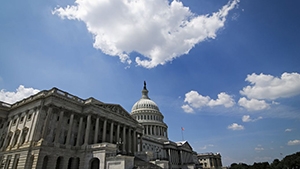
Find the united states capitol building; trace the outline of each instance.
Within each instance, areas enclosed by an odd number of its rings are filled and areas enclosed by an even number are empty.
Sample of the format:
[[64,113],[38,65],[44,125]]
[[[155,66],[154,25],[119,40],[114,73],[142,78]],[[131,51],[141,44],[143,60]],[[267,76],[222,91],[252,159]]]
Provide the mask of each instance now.
[[[121,106],[117,104],[104,103],[93,98],[83,99],[63,91],[56,88],[42,91],[34,95],[13,104],[0,102],[0,169],[135,169],[158,168],[169,169],[191,169],[202,168],[202,156],[196,153],[187,141],[183,141],[175,142],[168,139],[168,127],[164,120],[164,116],[160,111],[156,103],[149,98],[145,82],[142,91],[142,97],[134,104],[130,113],[129,113]],[[219,169],[222,165],[220,160],[218,164],[211,168]]]

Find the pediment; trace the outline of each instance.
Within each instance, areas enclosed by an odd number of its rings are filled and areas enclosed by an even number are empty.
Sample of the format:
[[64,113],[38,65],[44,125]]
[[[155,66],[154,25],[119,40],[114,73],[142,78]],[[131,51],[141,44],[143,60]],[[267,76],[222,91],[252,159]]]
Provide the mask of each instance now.
[[124,109],[124,108],[119,105],[115,104],[98,104],[96,105],[108,111],[113,112],[127,118],[132,119],[133,119],[129,113],[125,110]]
[[176,142],[177,146],[182,149],[193,151],[193,149],[187,141],[182,141],[184,142]]

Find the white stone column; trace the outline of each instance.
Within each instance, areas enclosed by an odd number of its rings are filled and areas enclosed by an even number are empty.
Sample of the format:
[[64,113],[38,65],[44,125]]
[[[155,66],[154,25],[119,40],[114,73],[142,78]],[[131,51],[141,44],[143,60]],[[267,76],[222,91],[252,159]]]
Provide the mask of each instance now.
[[80,117],[79,126],[77,135],[76,146],[80,146],[81,135],[82,131],[83,117]]
[[111,122],[110,135],[110,143],[113,143],[113,134],[114,126],[114,122]]
[[67,134],[66,145],[69,145],[70,144],[70,140],[73,126],[74,113],[72,113],[70,117],[69,124],[68,133]]
[[107,123],[107,119],[105,119],[103,125],[103,129],[102,138],[102,142],[106,142],[106,131]]
[[180,153],[179,161],[181,164],[182,166],[184,162],[183,159],[184,155],[183,157],[183,152],[181,150]]
[[[168,149],[168,157],[171,164],[172,164],[172,160],[171,151],[172,150]],[[171,167],[171,166],[170,165],[170,167]]]
[[97,117],[96,120],[95,129],[94,140],[94,144],[98,143],[98,139],[99,129],[99,117]]
[[167,128],[165,129],[166,133],[166,137],[168,138],[168,135]]
[[161,130],[159,130],[160,132],[160,136],[163,136],[162,127],[158,128]]
[[123,129],[123,143],[122,148],[123,152],[127,151],[125,149],[126,146],[125,145],[127,144],[126,137],[126,128],[124,124]]
[[52,114],[52,109],[53,111],[52,107],[49,107],[47,111],[47,115],[45,120],[43,128],[42,134],[41,138],[42,136],[42,139],[46,140],[47,132],[50,121]]
[[133,153],[135,153],[137,149],[137,133],[135,129],[133,132]]
[[132,144],[131,140],[132,138],[130,137],[132,137],[131,133],[131,129],[129,127],[128,132],[128,145],[127,143],[128,147],[128,153],[131,153],[132,152],[131,148]]
[[88,145],[90,131],[91,121],[91,116],[90,113],[87,117],[87,121],[85,133],[84,145]]
[[[37,122],[36,123],[37,119],[37,111],[35,110],[34,109],[31,115],[32,116],[31,119],[31,124],[29,130],[29,134],[28,134],[26,142],[32,141],[33,140],[33,136],[35,125]],[[31,110],[30,110],[28,114],[30,114]]]
[[148,125],[145,126],[145,130],[144,134],[147,134],[145,135],[149,134],[148,131]]
[[143,150],[143,145],[142,138],[142,134],[140,134],[139,137],[140,137],[139,140],[140,147],[139,151],[142,152]]
[[59,121],[57,125],[58,126],[55,134],[55,141],[53,142],[58,143],[59,143],[59,139],[62,126],[63,119],[64,113],[63,109],[60,113],[59,117]]
[[116,140],[119,141],[120,137],[120,124],[118,123],[117,127],[117,131]]

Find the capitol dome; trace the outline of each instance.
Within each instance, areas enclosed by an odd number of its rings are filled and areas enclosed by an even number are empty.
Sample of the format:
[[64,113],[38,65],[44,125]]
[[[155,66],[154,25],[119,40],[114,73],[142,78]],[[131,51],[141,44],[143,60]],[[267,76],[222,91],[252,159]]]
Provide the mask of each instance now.
[[142,91],[142,98],[135,103],[132,108],[131,112],[131,116],[144,126],[144,135],[145,135],[158,138],[167,139],[167,126],[164,122],[163,119],[164,117],[160,111],[156,103],[149,98],[148,95],[148,91],[146,87],[146,82],[144,82],[144,87]]

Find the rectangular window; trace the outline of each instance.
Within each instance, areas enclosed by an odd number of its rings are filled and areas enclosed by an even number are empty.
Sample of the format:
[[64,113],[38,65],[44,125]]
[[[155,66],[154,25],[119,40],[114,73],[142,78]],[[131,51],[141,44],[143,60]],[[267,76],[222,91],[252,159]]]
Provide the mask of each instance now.
[[21,124],[24,120],[24,116],[22,116],[20,120],[20,122]]
[[27,120],[30,121],[32,117],[32,112],[30,115],[29,113]]
[[13,125],[16,125],[17,119],[14,119],[13,121]]
[[8,169],[11,161],[11,157],[13,156],[10,155],[8,156],[7,157],[6,162],[4,168],[4,169]]
[[13,164],[12,169],[17,169],[20,155],[18,154],[16,154],[15,157]]

